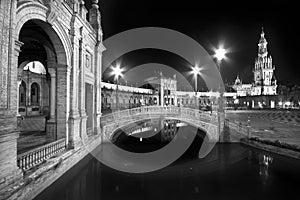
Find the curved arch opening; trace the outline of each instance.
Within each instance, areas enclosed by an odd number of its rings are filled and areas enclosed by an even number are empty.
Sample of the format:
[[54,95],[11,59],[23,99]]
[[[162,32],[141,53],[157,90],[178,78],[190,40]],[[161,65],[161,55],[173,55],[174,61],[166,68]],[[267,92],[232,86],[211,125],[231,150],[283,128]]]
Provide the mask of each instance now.
[[[61,93],[67,94],[67,85],[60,83],[60,80],[66,80],[67,61],[67,57],[64,46],[62,42],[62,38],[59,38],[58,34],[51,25],[39,19],[30,19],[23,24],[18,35],[19,41],[23,43],[21,47],[21,51],[18,57],[18,78],[20,82],[19,91],[19,103],[18,114],[22,116],[20,125],[21,133],[18,142],[17,148],[19,153],[26,151],[62,138],[66,138],[67,123],[63,124],[61,128],[57,128],[57,122],[61,118],[66,120],[67,106],[68,98],[56,98]],[[59,66],[65,67],[65,69],[57,70]],[[56,77],[62,78],[56,80]]]
[[[188,162],[193,159],[198,158],[198,155],[206,134],[203,130],[197,128],[187,123],[178,120],[172,119],[156,118],[158,119],[151,119],[138,121],[134,123],[125,126],[115,131],[111,139],[112,143],[113,143],[120,148],[130,152],[139,153],[146,153],[156,151],[162,148],[167,145],[173,140],[185,140],[185,136],[189,137],[192,131],[196,131],[196,135],[192,143],[189,147],[183,154],[176,162],[177,163]],[[177,134],[179,130],[184,133],[184,135],[180,134],[179,137]]]
[[31,62],[30,62],[27,64],[26,65],[23,69],[23,70],[27,70],[33,73],[40,74],[46,74],[46,69],[44,65],[39,61],[33,61]]

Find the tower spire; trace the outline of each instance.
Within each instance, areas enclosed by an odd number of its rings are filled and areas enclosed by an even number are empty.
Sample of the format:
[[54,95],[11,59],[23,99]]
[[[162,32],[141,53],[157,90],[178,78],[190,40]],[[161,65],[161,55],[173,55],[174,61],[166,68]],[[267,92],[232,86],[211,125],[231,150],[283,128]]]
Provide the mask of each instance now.
[[259,49],[258,47],[258,57],[261,58],[267,57],[268,52],[267,51],[267,45],[268,43],[265,37],[264,28],[262,25],[262,30],[260,35],[260,39],[258,45]]

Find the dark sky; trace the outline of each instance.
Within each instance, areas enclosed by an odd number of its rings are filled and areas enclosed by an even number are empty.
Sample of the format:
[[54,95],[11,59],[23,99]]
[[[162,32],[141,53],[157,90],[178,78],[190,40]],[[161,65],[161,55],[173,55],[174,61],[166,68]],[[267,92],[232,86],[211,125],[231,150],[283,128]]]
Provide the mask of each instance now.
[[[220,42],[224,42],[225,48],[230,48],[231,52],[227,55],[230,60],[222,63],[222,77],[228,82],[233,82],[237,74],[241,76],[244,82],[251,82],[253,78],[252,71],[255,58],[257,54],[257,44],[260,36],[261,28],[263,25],[268,43],[268,49],[273,58],[273,63],[277,67],[275,72],[278,82],[288,84],[300,84],[300,67],[298,63],[299,51],[298,49],[300,45],[299,39],[300,31],[297,30],[299,22],[299,13],[298,6],[292,2],[279,0],[267,1],[250,0],[242,1],[233,0],[219,1],[211,0],[207,1],[197,0],[171,1],[173,0],[101,0],[99,4],[102,17],[102,23],[104,39],[126,30],[141,27],[162,27],[172,29],[188,35],[197,41],[212,55],[211,46],[217,47]],[[183,61],[165,52],[157,50],[141,50],[124,56],[122,60],[132,65],[132,66],[155,61],[174,66],[175,68],[181,66]],[[90,0],[86,0],[87,8],[90,4]],[[165,59],[167,55],[172,59]]]

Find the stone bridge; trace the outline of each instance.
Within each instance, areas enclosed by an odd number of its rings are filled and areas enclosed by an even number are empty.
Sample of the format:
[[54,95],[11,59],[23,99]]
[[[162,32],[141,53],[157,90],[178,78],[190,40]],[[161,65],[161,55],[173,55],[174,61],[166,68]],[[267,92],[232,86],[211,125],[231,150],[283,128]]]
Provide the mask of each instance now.
[[129,124],[149,119],[155,119],[159,118],[181,120],[179,121],[185,122],[204,131],[209,139],[211,141],[215,142],[219,140],[219,124],[223,124],[220,119],[224,118],[219,116],[218,112],[212,112],[212,113],[194,109],[182,107],[168,106],[144,106],[146,107],[141,107],[119,111],[108,114],[101,117],[101,123],[103,138],[104,141],[109,139],[111,141],[115,131],[120,128],[124,127]]

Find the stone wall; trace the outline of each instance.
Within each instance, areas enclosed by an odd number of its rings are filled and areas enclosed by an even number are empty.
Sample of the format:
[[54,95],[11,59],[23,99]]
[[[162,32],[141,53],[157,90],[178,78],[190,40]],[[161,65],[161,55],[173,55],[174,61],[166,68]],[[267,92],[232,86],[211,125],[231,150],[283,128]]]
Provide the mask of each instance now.
[[224,143],[233,143],[240,142],[242,138],[247,138],[250,130],[250,127],[248,127],[243,124],[230,121],[226,119],[225,118],[224,124],[224,128],[220,135],[219,142]]
[[[101,85],[102,53],[105,49],[102,43],[102,31],[100,21],[100,13],[97,5],[98,1],[93,1],[92,7],[89,11],[91,16],[88,22],[86,18],[87,11],[84,6],[84,1],[75,0],[71,1],[54,0],[50,1],[24,0],[0,0],[0,57],[1,61],[0,70],[0,180],[0,190],[6,187],[23,181],[24,175],[17,166],[16,158],[17,156],[17,140],[19,132],[17,128],[18,92],[17,76],[18,62],[19,55],[23,42],[19,40],[20,32],[24,24],[31,20],[46,33],[53,47],[53,53],[54,61],[50,67],[55,69],[56,84],[55,97],[55,119],[52,123],[51,128],[56,129],[56,140],[65,136],[67,143],[67,147],[75,151],[82,148],[82,144],[90,138],[100,134],[101,98]],[[92,117],[94,122],[93,125],[93,135],[89,137],[86,134],[85,89],[85,83],[93,84],[94,89],[93,96],[94,103]],[[68,160],[63,164],[66,170],[72,166],[75,162]],[[64,173],[63,169],[59,175],[53,176],[57,178]],[[75,159],[77,163],[84,154]],[[48,55],[47,60],[53,58]],[[89,54],[89,59],[85,56]]]
[[16,116],[17,111],[16,109],[17,101],[16,82],[17,74],[17,70],[9,67],[14,64],[12,59],[15,55],[14,48],[15,47],[12,29],[15,9],[16,4],[15,0],[9,1],[0,1],[0,64],[1,62],[0,69],[0,167],[0,189],[12,183],[18,179],[22,176],[21,172],[16,164],[17,147],[16,149],[18,134]]

